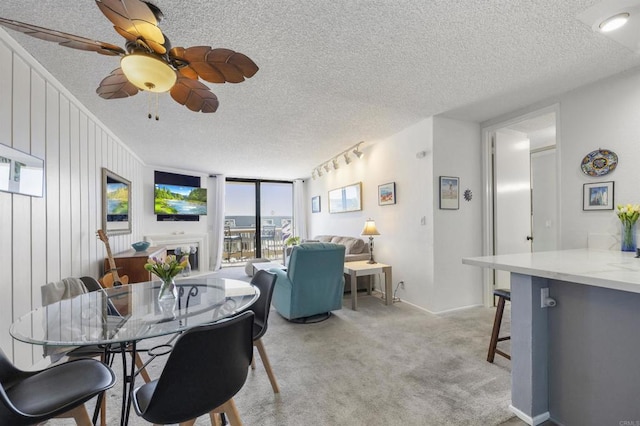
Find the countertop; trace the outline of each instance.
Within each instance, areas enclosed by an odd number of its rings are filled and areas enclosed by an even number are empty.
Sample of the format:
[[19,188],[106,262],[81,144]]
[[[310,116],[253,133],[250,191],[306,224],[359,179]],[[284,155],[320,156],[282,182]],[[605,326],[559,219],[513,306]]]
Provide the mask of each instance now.
[[637,293],[640,293],[640,258],[635,258],[635,253],[609,250],[591,249],[576,249],[568,250],[490,256],[466,258],[461,259],[463,264],[512,272],[521,274],[577,283],[582,284]]

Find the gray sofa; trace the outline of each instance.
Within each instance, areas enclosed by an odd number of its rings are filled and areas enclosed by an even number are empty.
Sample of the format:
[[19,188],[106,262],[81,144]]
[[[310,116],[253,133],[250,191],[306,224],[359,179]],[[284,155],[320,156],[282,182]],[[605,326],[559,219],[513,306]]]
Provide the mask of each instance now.
[[[318,235],[310,239],[301,241],[307,243],[312,242],[333,243],[345,246],[345,262],[359,261],[364,260],[369,260],[370,256],[369,251],[369,245],[365,241],[360,238],[354,237],[331,235]],[[358,290],[368,289],[371,276],[363,276],[357,278],[358,284]],[[350,276],[345,273],[345,292],[351,292]],[[289,249],[287,252],[287,261],[289,254]]]

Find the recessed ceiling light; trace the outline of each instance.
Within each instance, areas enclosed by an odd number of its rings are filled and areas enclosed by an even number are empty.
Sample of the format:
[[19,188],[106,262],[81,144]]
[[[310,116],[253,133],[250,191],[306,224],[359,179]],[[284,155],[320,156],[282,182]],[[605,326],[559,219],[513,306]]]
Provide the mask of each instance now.
[[625,12],[624,13],[620,13],[612,16],[606,19],[600,23],[599,28],[601,32],[608,32],[613,31],[621,27],[626,24],[629,18],[630,14]]

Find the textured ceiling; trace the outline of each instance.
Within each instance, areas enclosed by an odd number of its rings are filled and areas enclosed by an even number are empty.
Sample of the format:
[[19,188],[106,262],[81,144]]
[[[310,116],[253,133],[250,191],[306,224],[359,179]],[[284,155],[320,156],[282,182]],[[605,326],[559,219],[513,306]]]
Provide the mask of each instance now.
[[[356,0],[316,1],[294,0],[265,1],[245,0],[155,0],[166,16],[159,26],[176,47],[204,45],[229,48],[247,54],[261,69],[253,78],[239,84],[209,85],[221,103],[215,114],[192,113],[166,95],[160,96],[160,121],[147,120],[147,95],[142,93],[128,99],[104,100],[95,95],[96,86],[109,72],[119,66],[118,58],[70,49],[6,30],[147,164],[235,176],[289,179],[309,176],[312,168],[357,142],[373,143],[429,116],[439,114],[479,122],[639,65],[640,56],[592,30],[575,18],[596,2],[583,0],[492,1]],[[92,1],[26,0],[1,0],[0,16],[123,46],[123,41]]]

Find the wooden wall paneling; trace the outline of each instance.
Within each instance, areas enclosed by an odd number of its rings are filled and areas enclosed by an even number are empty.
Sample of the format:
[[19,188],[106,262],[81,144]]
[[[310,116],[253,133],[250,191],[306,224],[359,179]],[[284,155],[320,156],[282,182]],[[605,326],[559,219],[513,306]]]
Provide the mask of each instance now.
[[47,228],[46,238],[47,256],[46,270],[48,283],[59,279],[61,275],[60,236],[60,179],[59,175],[60,155],[59,149],[60,109],[60,99],[58,89],[47,83],[46,108],[46,151],[45,164],[46,184],[45,189]]
[[70,151],[70,120],[69,116],[70,112],[70,106],[69,101],[62,93],[60,96],[60,140],[59,177],[60,191],[59,195],[60,199],[60,257],[61,261],[60,274],[60,278],[68,277],[72,275],[71,257],[72,257],[71,240],[71,174]]
[[[47,222],[46,213],[46,198],[42,197],[31,197],[32,215],[31,224],[32,228],[31,251],[31,271],[32,276],[31,303],[32,309],[41,306],[41,286],[47,283],[47,255],[46,226]],[[46,134],[46,82],[39,74],[32,70],[31,75],[31,154],[45,160],[46,152],[45,140]],[[33,363],[42,358],[42,347],[30,344]]]
[[[12,221],[13,243],[13,321],[31,310],[32,295],[31,264],[30,265],[32,232],[31,225],[31,197],[25,195],[13,194],[13,217]],[[31,83],[29,66],[19,57],[14,54],[13,67],[13,92],[12,107],[13,111],[12,124],[12,135],[13,147],[21,151],[29,153],[30,147],[30,89]],[[25,367],[32,364],[32,349],[30,345],[14,343],[13,356],[19,367]]]
[[98,258],[97,253],[97,243],[96,232],[100,227],[96,221],[97,217],[95,213],[97,209],[97,194],[95,181],[98,179],[96,172],[96,124],[89,119],[87,131],[87,186],[88,196],[87,200],[88,230],[89,267],[87,275],[97,278],[99,277],[97,262]]
[[[6,297],[0,297],[0,348],[11,358],[13,351],[13,340],[9,333],[9,328],[13,318],[13,308],[12,297],[13,293],[12,282],[13,255],[12,244],[12,226],[13,196],[6,192],[0,192],[0,253],[5,253],[0,258],[0,290]],[[13,53],[4,43],[0,43],[0,81],[7,84],[0,84],[0,143],[11,146],[12,94]]]
[[91,231],[89,228],[89,218],[88,187],[89,183],[88,179],[88,144],[87,140],[88,124],[86,114],[80,112],[79,117],[79,144],[80,154],[79,159],[80,185],[80,205],[79,209],[81,230],[80,235],[80,247],[81,271],[79,276],[87,275],[89,271],[90,260],[89,256],[90,252],[89,247],[89,235]]
[[69,116],[70,118],[70,173],[71,205],[70,209],[71,217],[71,276],[77,277],[81,276],[82,271],[81,258],[81,221],[80,212],[81,208],[80,199],[80,168],[81,170],[79,143],[79,111],[77,106],[71,103]]

